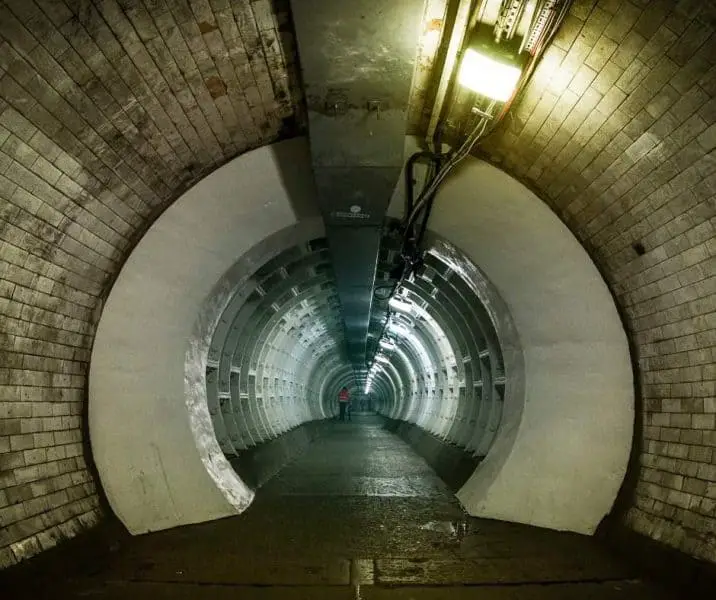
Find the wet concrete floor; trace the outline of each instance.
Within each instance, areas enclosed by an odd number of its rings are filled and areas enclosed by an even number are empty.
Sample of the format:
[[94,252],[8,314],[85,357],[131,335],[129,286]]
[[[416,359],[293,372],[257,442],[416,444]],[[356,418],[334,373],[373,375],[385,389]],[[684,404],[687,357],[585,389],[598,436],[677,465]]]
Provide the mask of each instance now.
[[56,598],[222,600],[252,598],[263,600],[381,599],[428,600],[447,598],[493,600],[654,600],[674,598],[639,578],[633,567],[613,558],[592,538],[467,517],[446,485],[408,445],[384,428],[378,417],[355,416],[352,423],[334,423],[323,429],[319,438],[259,490],[255,503],[242,516],[123,540],[93,568],[78,576],[45,581],[47,568],[34,579],[35,584],[0,593],[1,598]]

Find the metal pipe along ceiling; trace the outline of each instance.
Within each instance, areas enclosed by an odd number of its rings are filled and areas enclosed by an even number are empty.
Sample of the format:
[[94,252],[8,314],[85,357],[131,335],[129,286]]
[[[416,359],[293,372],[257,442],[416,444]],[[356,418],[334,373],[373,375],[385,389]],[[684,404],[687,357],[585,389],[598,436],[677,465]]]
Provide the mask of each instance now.
[[329,0],[293,0],[291,4],[307,101],[312,163],[333,266],[346,334],[347,359],[356,370],[364,367],[377,258],[384,214],[402,168],[406,117],[417,48],[419,25],[424,7],[424,0],[407,0],[397,3],[387,3],[382,0],[364,0],[359,4]]

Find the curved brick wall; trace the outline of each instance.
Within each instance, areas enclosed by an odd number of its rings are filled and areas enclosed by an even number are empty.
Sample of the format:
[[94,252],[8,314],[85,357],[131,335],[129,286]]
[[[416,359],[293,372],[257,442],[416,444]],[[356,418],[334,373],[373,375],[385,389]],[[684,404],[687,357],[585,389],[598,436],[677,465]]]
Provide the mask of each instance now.
[[291,39],[286,32],[288,2],[182,2],[132,2],[109,0],[93,3],[14,0],[0,3],[0,332],[0,568],[49,547],[99,520],[98,497],[83,457],[83,415],[87,368],[96,320],[109,287],[138,236],[189,185],[239,153],[289,134],[295,117]]
[[638,458],[633,475],[637,482],[625,501],[631,505],[624,518],[632,529],[706,560],[716,561],[716,159],[716,2],[674,2],[666,0],[654,2],[578,1],[537,71],[531,85],[502,128],[484,147],[490,158],[534,189],[567,223],[601,269],[622,310],[638,364],[641,399]]

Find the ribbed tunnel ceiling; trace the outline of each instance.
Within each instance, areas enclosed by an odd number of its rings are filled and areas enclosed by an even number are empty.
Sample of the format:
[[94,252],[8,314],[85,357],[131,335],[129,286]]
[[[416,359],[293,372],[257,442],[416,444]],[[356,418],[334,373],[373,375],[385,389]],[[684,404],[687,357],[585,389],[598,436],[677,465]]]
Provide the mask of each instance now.
[[367,359],[366,348],[382,222],[402,167],[406,123],[423,0],[406,0],[396,3],[387,3],[380,0],[365,0],[357,7],[326,0],[298,0],[292,4],[306,98],[313,171],[316,182],[318,200],[326,225],[346,333],[345,354],[357,372],[364,369]]
[[344,332],[333,271],[324,238],[283,252],[255,273],[248,285],[255,287],[245,301],[234,300],[225,310],[211,345],[207,376],[207,397],[219,443],[224,453],[236,455],[239,451],[276,437],[299,424],[314,419],[325,418],[325,408],[316,399],[320,398],[325,377],[336,367],[343,363]]
[[[80,3],[42,0],[3,0],[0,4],[0,306],[3,315],[0,388],[0,566],[13,564],[98,521],[98,494],[83,453],[86,374],[95,327],[109,289],[133,246],[157,216],[190,185],[239,153],[305,131],[306,119],[288,0],[171,1],[101,0]],[[590,252],[614,292],[635,349],[640,380],[642,439],[638,445],[624,519],[632,528],[696,556],[713,561],[713,469],[716,324],[714,320],[716,216],[713,151],[716,144],[715,7],[713,1],[579,0],[575,4],[528,88],[501,127],[483,146],[485,155],[522,179],[555,209]],[[324,349],[340,339],[329,289],[303,300],[282,290],[276,299],[295,308],[268,324],[271,334],[253,360],[281,355],[292,330],[310,317],[311,328],[297,344],[310,350],[321,330],[334,331]],[[430,111],[434,39],[444,29],[445,1],[429,0],[421,30],[424,37],[412,94],[409,131],[421,132]],[[460,282],[429,265],[411,293],[419,304],[438,290],[450,303]],[[244,370],[229,362],[228,389],[217,354],[215,413]],[[226,423],[226,450],[252,441]],[[473,344],[479,355],[482,340],[454,340],[474,362]],[[258,305],[289,278],[271,273],[277,280],[254,299]],[[383,327],[381,314],[376,312],[370,331]],[[303,261],[315,253],[297,249]]]
[[[324,237],[284,251],[255,272],[242,288],[242,296],[229,302],[214,333],[208,358],[207,398],[217,438],[224,453],[235,457],[243,450],[275,438],[302,423],[336,415],[335,397],[342,386],[348,387],[357,404],[366,397],[374,408],[392,418],[411,422],[479,457],[485,457],[500,423],[505,383],[505,368],[494,320],[510,321],[509,315],[492,286],[473,264],[455,248],[439,240],[431,240],[424,265],[402,292],[379,310],[372,336],[374,365],[366,378],[357,378],[343,351],[344,327],[327,241]],[[392,282],[390,275],[396,263],[395,247],[398,240],[387,229],[377,278],[386,285]]]

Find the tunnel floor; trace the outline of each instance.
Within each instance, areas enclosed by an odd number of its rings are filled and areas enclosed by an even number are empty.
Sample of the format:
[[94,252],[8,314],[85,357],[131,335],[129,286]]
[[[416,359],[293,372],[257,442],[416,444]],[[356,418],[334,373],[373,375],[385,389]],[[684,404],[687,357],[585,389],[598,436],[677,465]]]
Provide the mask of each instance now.
[[84,574],[64,580],[46,567],[33,578],[33,588],[16,589],[8,598],[41,597],[152,600],[172,599],[213,600],[244,598],[299,600],[389,598],[423,600],[442,598],[496,600],[557,599],[628,600],[671,598],[662,591],[640,580],[633,568],[608,555],[593,538],[467,517],[448,488],[429,467],[404,441],[384,429],[380,417],[355,415],[351,423],[332,423],[323,428],[320,437],[259,490],[256,501],[243,516],[131,538],[127,537]]

